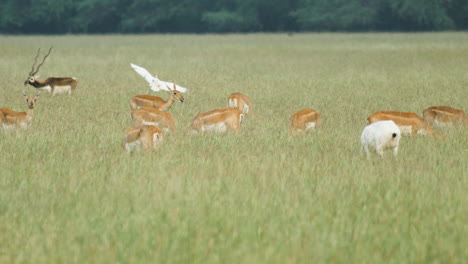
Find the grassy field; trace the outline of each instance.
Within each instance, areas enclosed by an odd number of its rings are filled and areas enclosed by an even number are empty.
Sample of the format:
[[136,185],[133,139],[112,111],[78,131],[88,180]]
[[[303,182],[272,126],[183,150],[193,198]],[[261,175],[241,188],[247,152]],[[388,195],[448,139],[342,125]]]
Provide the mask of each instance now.
[[[420,113],[430,105],[446,105],[465,110],[468,104],[468,33],[440,33],[436,34],[298,34],[290,37],[284,34],[222,35],[179,35],[20,37],[0,36],[0,106],[24,112],[27,108],[20,92],[36,93],[34,88],[23,86],[38,46],[45,51],[52,45],[55,49],[39,73],[43,77],[74,76],[80,82],[74,95],[52,97],[44,92],[38,101],[32,126],[28,131],[10,134],[0,133],[0,263],[341,263],[466,263],[468,239],[468,130],[464,128],[437,129],[445,135],[441,141],[426,137],[402,138],[397,160],[388,151],[382,161],[376,157],[369,160],[359,154],[359,138],[368,115],[378,110],[399,110]],[[143,79],[130,68],[129,63],[140,65],[167,81],[173,81],[189,89],[183,104],[177,103],[171,110],[178,127],[177,134],[168,135],[159,152],[127,154],[122,148],[123,132],[131,126],[128,99],[137,94],[153,94]],[[239,135],[212,135],[190,136],[187,125],[197,113],[224,107],[231,92],[243,92],[251,98],[256,117],[247,116]],[[323,131],[300,137],[288,137],[289,117],[302,108],[314,108],[322,114]]]

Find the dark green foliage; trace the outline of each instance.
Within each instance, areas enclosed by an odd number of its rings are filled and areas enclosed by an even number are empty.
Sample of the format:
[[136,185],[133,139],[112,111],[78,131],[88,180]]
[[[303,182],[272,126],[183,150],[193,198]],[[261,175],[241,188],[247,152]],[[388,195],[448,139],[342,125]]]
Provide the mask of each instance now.
[[293,0],[287,1],[279,0],[161,0],[3,0],[0,3],[0,33],[44,33],[49,34],[72,33],[140,33],[163,32],[206,32],[311,31],[422,31],[445,30],[468,30],[468,0]]

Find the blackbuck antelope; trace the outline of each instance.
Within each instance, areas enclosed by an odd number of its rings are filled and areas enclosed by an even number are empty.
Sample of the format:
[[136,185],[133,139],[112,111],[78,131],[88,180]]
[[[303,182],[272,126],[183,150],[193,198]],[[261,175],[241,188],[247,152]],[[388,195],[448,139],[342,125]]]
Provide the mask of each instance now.
[[320,129],[321,125],[320,120],[320,114],[316,111],[312,109],[304,109],[292,115],[290,125],[290,134],[292,134],[296,132],[305,132],[312,129]]
[[438,133],[433,130],[424,120],[415,113],[410,112],[392,111],[380,111],[371,115],[367,118],[368,124],[371,124],[380,121],[386,120],[390,120],[394,121],[400,130],[402,135],[414,135],[418,134],[434,136],[439,137]]
[[220,133],[227,132],[229,129],[237,134],[240,132],[240,127],[242,120],[244,116],[241,111],[233,108],[226,108],[222,109],[218,109],[203,113],[198,114],[191,122],[191,127],[194,134],[198,133],[207,132],[218,132]]
[[155,126],[149,125],[144,125],[129,129],[125,132],[124,143],[124,148],[129,152],[143,150],[152,150],[157,149],[160,144],[162,143],[163,139],[163,133],[160,129]]
[[24,83],[25,87],[28,84],[38,89],[47,91],[49,93],[53,96],[61,94],[66,94],[70,95],[75,89],[78,83],[78,82],[75,78],[67,77],[50,77],[45,80],[40,80],[39,77],[41,76],[36,76],[40,68],[44,63],[47,57],[50,55],[52,48],[50,48],[48,53],[43,58],[42,62],[38,65],[36,69],[35,68],[36,63],[40,53],[40,49],[39,48],[36,57],[34,63],[26,81]]
[[31,124],[32,120],[34,116],[34,108],[38,98],[40,94],[39,93],[34,97],[28,97],[23,91],[23,95],[26,100],[28,107],[29,108],[27,112],[17,112],[7,108],[0,108],[0,121],[5,131],[13,131],[19,128],[23,129],[27,129]]
[[174,85],[174,89],[170,89],[170,98],[166,101],[160,97],[148,95],[137,95],[130,99],[130,106],[133,111],[142,107],[153,107],[160,110],[164,111],[168,111],[177,100],[182,103],[184,102],[184,98],[181,93],[177,90],[175,90],[175,83]]
[[456,109],[446,106],[433,106],[424,110],[422,114],[424,119],[428,124],[433,125],[439,126],[462,125],[468,125],[468,119],[464,111]]
[[244,114],[250,113],[249,112],[251,107],[251,103],[249,97],[241,93],[232,93],[228,98],[228,107],[234,108],[240,111]]
[[163,129],[166,132],[170,131],[175,133],[176,128],[175,123],[172,116],[169,112],[162,111],[153,107],[143,107],[132,111],[132,118],[134,126],[149,125],[153,125]]

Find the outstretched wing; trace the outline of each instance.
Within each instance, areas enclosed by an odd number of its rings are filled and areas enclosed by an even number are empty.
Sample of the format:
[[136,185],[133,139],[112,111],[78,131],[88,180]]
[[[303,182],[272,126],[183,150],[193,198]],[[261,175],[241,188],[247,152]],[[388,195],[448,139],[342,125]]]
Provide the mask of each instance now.
[[[160,81],[163,85],[165,87],[170,87],[172,90],[174,86],[174,83],[162,81]],[[178,90],[180,92],[184,93],[188,90],[187,89],[176,84],[176,90]],[[167,89],[165,89],[169,91],[171,90]]]
[[[157,92],[161,90],[171,91],[169,90],[172,89],[174,84],[173,83],[161,81],[157,78],[153,76],[145,69],[139,66],[132,64],[130,64],[132,68],[148,82],[150,86],[151,90]],[[176,90],[180,91],[180,92],[184,93],[188,90],[187,89],[178,85],[176,85]],[[170,89],[167,87],[169,85]]]
[[156,92],[161,90],[160,80],[150,74],[145,68],[135,65],[131,63],[131,67],[148,82],[151,89],[151,90],[156,91]]

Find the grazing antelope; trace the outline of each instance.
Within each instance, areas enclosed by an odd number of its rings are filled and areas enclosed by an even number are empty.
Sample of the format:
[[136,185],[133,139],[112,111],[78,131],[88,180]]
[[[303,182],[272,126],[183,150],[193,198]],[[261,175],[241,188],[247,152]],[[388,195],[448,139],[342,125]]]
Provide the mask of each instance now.
[[149,125],[153,125],[162,128],[166,132],[168,131],[175,132],[176,128],[175,123],[172,116],[169,112],[162,111],[158,109],[151,107],[143,107],[132,111],[132,118],[134,126]]
[[168,111],[174,103],[174,102],[179,101],[182,103],[184,102],[184,98],[181,93],[177,90],[175,90],[175,83],[174,85],[174,89],[170,89],[171,97],[166,101],[160,97],[149,95],[137,95],[130,99],[130,106],[133,111],[142,107],[153,107],[160,110],[164,111]]
[[394,121],[390,120],[380,121],[371,124],[365,127],[362,133],[361,138],[361,152],[365,152],[368,158],[370,157],[370,153],[369,149],[373,149],[381,157],[383,157],[384,151],[386,148],[392,148],[394,157],[396,157],[398,152],[399,142],[401,138],[401,132],[399,128]]
[[232,93],[228,98],[228,107],[234,108],[242,112],[244,115],[248,113],[251,107],[250,98],[245,95],[241,93]]
[[244,116],[241,111],[233,108],[225,108],[223,109],[218,109],[203,113],[198,114],[191,122],[191,126],[193,134],[204,132],[218,132],[222,133],[232,129],[237,135],[240,131],[240,125]]
[[438,134],[420,117],[415,113],[410,112],[392,111],[381,111],[374,113],[367,118],[368,124],[371,124],[380,121],[386,120],[390,120],[394,121],[401,131],[401,134],[405,135],[406,134],[414,135],[419,134],[425,135],[426,134],[433,136],[438,136]]
[[50,77],[45,80],[40,80],[39,77],[41,77],[36,75],[40,68],[44,63],[47,57],[50,55],[52,48],[50,48],[48,53],[43,58],[42,62],[38,65],[36,69],[35,68],[40,51],[39,48],[36,57],[34,63],[26,81],[24,83],[25,87],[28,84],[38,89],[47,91],[49,93],[53,96],[60,94],[66,94],[71,95],[72,91],[74,91],[78,83],[78,82],[75,78],[67,77]]
[[34,116],[34,108],[40,93],[39,93],[34,97],[28,97],[23,91],[23,96],[24,96],[28,105],[28,112],[17,112],[7,108],[0,108],[0,121],[5,131],[13,131],[19,128],[23,129],[27,129],[31,124],[32,120]]
[[314,129],[320,129],[321,124],[320,121],[320,114],[316,111],[312,109],[304,109],[300,111],[291,116],[290,130],[290,134],[293,134],[295,132],[306,132],[307,130]]
[[433,106],[424,110],[422,114],[424,119],[427,123],[431,125],[444,126],[449,126],[454,124],[457,125],[468,125],[468,119],[464,111],[456,109],[446,106]]
[[144,125],[129,129],[125,132],[124,143],[124,147],[128,153],[129,152],[142,150],[152,150],[156,149],[162,143],[163,139],[163,133],[160,129],[155,126],[149,125]]

